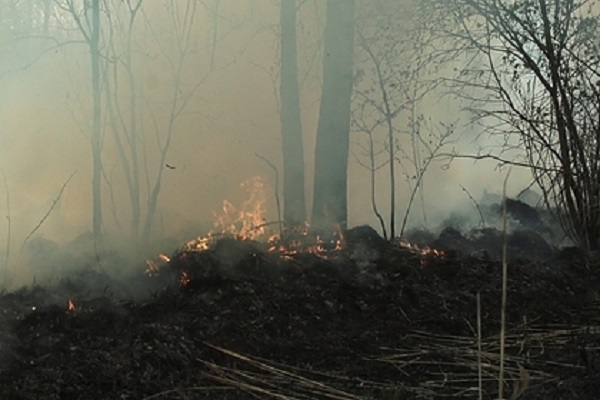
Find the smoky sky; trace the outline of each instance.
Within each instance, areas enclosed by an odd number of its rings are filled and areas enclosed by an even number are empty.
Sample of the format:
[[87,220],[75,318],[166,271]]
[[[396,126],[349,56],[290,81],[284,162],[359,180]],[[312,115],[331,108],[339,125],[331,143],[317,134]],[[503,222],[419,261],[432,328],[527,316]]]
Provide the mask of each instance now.
[[[281,168],[281,149],[278,89],[278,5],[270,0],[229,0],[196,2],[178,1],[144,1],[133,30],[133,75],[137,91],[139,144],[142,151],[141,166],[142,210],[159,167],[165,169],[153,234],[154,238],[173,236],[185,241],[185,236],[209,228],[224,199],[237,203],[245,198],[239,183],[258,175],[267,180],[267,219],[276,220],[273,171],[257,154]],[[0,62],[0,165],[6,185],[1,180],[0,211],[5,218],[0,226],[0,248],[5,248],[10,217],[11,250],[16,257],[25,238],[49,210],[70,174],[76,173],[36,235],[64,244],[91,229],[91,93],[89,51],[71,15],[57,5],[67,1],[53,2],[48,27],[44,26],[43,1],[25,2],[1,1],[3,58]],[[325,15],[324,1],[306,1],[298,13],[298,60],[305,153],[307,200],[311,194],[313,156],[321,87],[322,33]],[[431,229],[454,208],[469,209],[470,205],[459,185],[469,188],[476,197],[487,191],[500,192],[505,171],[498,171],[492,162],[455,161],[448,167],[438,162],[431,165],[424,182],[424,203]],[[103,207],[105,232],[126,237],[131,216],[128,196],[103,94]],[[377,226],[370,204],[369,172],[351,155],[349,170],[349,225],[366,224]],[[110,18],[102,17],[101,51],[108,55],[111,45],[120,57],[124,54],[128,11],[122,1],[107,1]],[[193,94],[174,122],[172,142],[166,160],[170,167],[159,164],[159,148],[168,133],[172,100],[177,91]],[[103,73],[103,89],[117,78],[119,108],[126,120],[131,110],[126,72],[120,67],[115,75],[110,66]],[[420,112],[439,120],[456,118],[461,106],[433,97],[422,104]],[[378,196],[382,210],[388,209],[386,171],[378,171]],[[403,214],[409,191],[403,176],[398,178],[398,215]],[[509,183],[509,194],[515,194],[528,183],[528,175],[514,172]],[[352,133],[353,154],[360,154],[360,135]],[[423,225],[422,213],[416,205],[412,224]],[[188,25],[187,49],[177,42]],[[474,146],[472,135],[454,145],[466,147]],[[177,63],[183,49],[186,58],[179,70]],[[191,3],[197,3],[193,18],[188,15]]]

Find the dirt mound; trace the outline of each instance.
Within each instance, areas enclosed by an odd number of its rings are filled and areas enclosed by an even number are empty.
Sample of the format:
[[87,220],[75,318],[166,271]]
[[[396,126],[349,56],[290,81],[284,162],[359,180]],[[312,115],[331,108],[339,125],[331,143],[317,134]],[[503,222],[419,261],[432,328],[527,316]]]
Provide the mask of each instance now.
[[[414,248],[380,241],[369,229],[353,233],[343,249],[317,253],[281,253],[262,243],[224,239],[205,251],[179,251],[152,278],[141,274],[125,284],[88,271],[51,288],[31,287],[0,296],[0,398],[13,399],[164,399],[172,398],[249,399],[253,398],[348,399],[440,398],[444,397],[477,398],[478,366],[482,367],[484,398],[494,398],[498,387],[501,263],[489,257],[461,252],[452,253]],[[575,257],[556,256],[540,262],[513,257],[509,270],[506,353],[507,393],[525,389],[521,399],[596,399],[600,373],[600,335],[599,268],[579,263]],[[128,300],[128,287],[144,285],[154,295],[144,300]],[[477,294],[481,300],[482,352],[477,351]]]

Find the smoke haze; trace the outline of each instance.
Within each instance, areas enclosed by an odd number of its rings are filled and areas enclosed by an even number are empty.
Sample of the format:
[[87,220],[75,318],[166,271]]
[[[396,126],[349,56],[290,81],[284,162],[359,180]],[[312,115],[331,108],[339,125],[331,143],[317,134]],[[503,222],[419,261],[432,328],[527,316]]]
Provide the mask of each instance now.
[[[224,198],[235,204],[246,198],[239,184],[257,175],[267,178],[267,220],[276,220],[273,171],[257,154],[273,162],[281,170],[281,136],[278,109],[279,6],[270,0],[231,0],[195,2],[179,1],[144,1],[134,26],[132,64],[137,92],[142,222],[145,217],[147,199],[160,168],[164,175],[152,233],[154,242],[169,237],[183,241],[208,230]],[[73,18],[64,8],[68,1],[47,2],[42,0],[23,2],[0,0],[0,39],[4,56],[0,63],[0,167],[7,182],[0,197],[0,212],[4,217],[0,226],[0,249],[5,249],[10,228],[10,271],[26,280],[27,261],[21,250],[23,242],[52,207],[51,213],[34,235],[64,245],[91,230],[91,93],[89,50]],[[447,167],[445,163],[432,163],[424,181],[424,202],[428,227],[435,228],[454,208],[475,211],[459,185],[468,188],[477,199],[485,191],[500,193],[506,171],[495,170],[496,163],[459,160]],[[307,201],[310,206],[315,135],[319,109],[324,13],[323,1],[307,1],[299,11],[298,62],[305,151]],[[126,238],[129,233],[131,210],[126,183],[112,131],[106,93],[102,94],[103,118],[103,198],[104,230],[113,237]],[[124,1],[108,1],[101,7],[110,10],[102,15],[101,51],[107,55],[102,87],[115,89],[126,130],[131,111],[126,71],[120,66],[115,74],[113,67],[124,59],[110,59],[111,44],[119,58],[124,55],[128,13]],[[378,227],[370,205],[369,173],[351,155],[349,171],[349,225],[368,224]],[[419,111],[437,121],[455,122],[460,106],[437,100],[435,95]],[[159,146],[164,145],[168,133],[173,97],[180,103],[188,95],[190,99],[174,120],[172,141],[166,159],[168,167],[160,163]],[[192,24],[177,87],[175,83],[180,48],[177,38],[188,24]],[[514,172],[509,183],[509,195],[515,195],[529,183],[529,175]],[[403,177],[398,178],[398,216],[402,216],[410,193]],[[385,171],[379,172],[378,197],[385,213],[388,194]],[[454,147],[471,151],[481,145],[468,133]],[[412,213],[412,224],[419,226],[426,224],[418,201]],[[359,153],[360,133],[350,136],[354,152]],[[61,188],[72,173],[76,173],[54,207]],[[50,4],[49,25],[44,25],[44,5]],[[197,6],[193,17],[189,14],[191,2]],[[463,117],[456,130],[466,130]]]

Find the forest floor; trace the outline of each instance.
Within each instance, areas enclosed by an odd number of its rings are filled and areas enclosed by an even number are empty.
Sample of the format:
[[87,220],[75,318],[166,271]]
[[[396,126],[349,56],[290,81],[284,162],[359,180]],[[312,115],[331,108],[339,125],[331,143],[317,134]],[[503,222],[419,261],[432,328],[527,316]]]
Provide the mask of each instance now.
[[[59,399],[396,399],[479,398],[479,386],[485,399],[497,398],[500,361],[500,327],[502,264],[498,257],[500,233],[490,230],[467,238],[449,229],[432,243],[436,251],[383,241],[367,228],[349,231],[343,248],[319,253],[270,251],[265,244],[224,238],[205,251],[178,250],[154,277],[141,272],[131,279],[118,281],[92,268],[75,274],[50,287],[34,285],[0,295],[0,399]],[[554,251],[533,235],[522,233],[509,239],[507,328],[504,354],[505,399],[597,399],[600,388],[600,268],[573,250]],[[133,298],[134,288],[152,295]],[[478,300],[480,296],[481,335],[478,335]]]

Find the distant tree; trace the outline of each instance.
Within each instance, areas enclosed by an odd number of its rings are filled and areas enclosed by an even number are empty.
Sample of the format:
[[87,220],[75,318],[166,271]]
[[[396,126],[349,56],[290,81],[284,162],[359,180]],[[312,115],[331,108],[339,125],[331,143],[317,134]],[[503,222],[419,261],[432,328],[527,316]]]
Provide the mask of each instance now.
[[296,32],[297,0],[281,0],[280,18],[281,40],[280,50],[281,54],[280,97],[281,108],[280,115],[282,133],[283,159],[283,218],[286,224],[293,226],[306,221],[304,158],[298,77]]
[[[123,2],[110,1],[110,25],[112,39],[108,44],[107,53],[108,59],[112,61],[107,74],[107,95],[106,100],[109,117],[108,122],[112,131],[128,191],[131,209],[130,226],[130,234],[134,243],[139,244],[141,213],[141,164],[140,160],[143,149],[140,149],[140,104],[137,75],[135,71],[133,42],[135,31],[136,20],[141,10],[143,0]],[[123,85],[126,89],[128,96],[127,107],[122,107],[119,96],[123,96],[120,92],[121,81],[118,77],[122,68],[125,72]],[[119,38],[117,32],[121,32],[124,37]]]
[[[232,64],[235,60],[215,61],[216,48],[223,38],[239,27],[234,20],[224,23],[219,15],[213,17],[212,13],[218,13],[220,0],[206,1],[187,0],[183,3],[185,12],[181,12],[173,2],[165,0],[160,18],[152,13],[155,3],[138,0],[123,2],[119,0],[107,0],[110,18],[110,39],[106,51],[109,62],[106,81],[107,121],[114,140],[130,206],[129,233],[133,243],[143,249],[151,240],[165,174],[171,145],[177,137],[177,124],[180,118],[198,96],[201,88],[217,70],[221,70]],[[157,67],[161,72],[160,80],[166,83],[166,92],[145,90],[146,65]],[[113,217],[120,230],[126,231],[121,225],[116,200],[126,195],[115,190],[111,178],[105,177],[113,201]],[[201,51],[207,51],[208,57],[200,57]],[[203,28],[206,34],[203,39],[199,34]],[[216,30],[219,23],[223,25],[222,29]]]
[[[210,8],[210,1],[186,0],[182,11],[179,6],[170,1],[165,2],[170,23],[169,32],[166,36],[151,26],[147,26],[154,41],[159,47],[160,55],[169,67],[170,94],[165,126],[159,127],[154,116],[152,120],[158,144],[157,170],[153,183],[148,182],[147,210],[141,233],[141,243],[146,244],[150,242],[166,165],[171,144],[176,135],[176,125],[180,117],[186,110],[191,101],[197,97],[200,90],[216,70],[224,69],[236,62],[235,57],[219,64],[215,59],[215,52],[221,38],[225,37],[235,30],[239,28],[239,24],[232,20],[228,20],[229,24],[226,29],[218,29],[218,25],[222,18],[218,14],[212,18],[211,36],[210,43],[206,45],[200,41],[196,30],[199,26],[199,19],[205,11],[211,15],[218,12],[220,0],[215,0]],[[204,48],[208,48],[210,56],[205,59],[196,55]],[[190,80],[186,80],[188,67],[195,72]],[[152,115],[157,112],[157,108],[149,110]],[[146,177],[150,172],[146,171]]]
[[347,190],[350,118],[350,107],[353,83],[354,19],[354,0],[327,0],[326,14],[327,13],[324,35],[323,83],[316,142],[312,218],[312,225],[318,228],[336,224],[342,227],[347,227]]
[[[426,222],[424,203],[424,175],[434,159],[439,155],[440,150],[450,142],[453,126],[441,124],[422,112],[423,100],[435,89],[441,86],[442,81],[438,75],[439,70],[442,65],[433,54],[435,39],[430,33],[416,28],[420,25],[416,15],[418,0],[370,0],[359,4],[357,15],[357,40],[356,79],[354,87],[352,110],[353,129],[363,134],[358,142],[362,152],[354,153],[359,163],[369,170],[371,185],[371,203],[373,211],[379,221],[384,237],[393,238],[396,234],[397,194],[399,177],[403,177],[410,193],[400,228],[400,236],[404,232],[412,206],[417,194],[421,195],[423,218]],[[385,218],[378,204],[376,185],[378,172],[386,170],[389,189],[389,217]]]
[[[437,31],[444,31],[443,35],[451,39],[453,48],[467,61],[454,79],[456,92],[469,102],[471,111],[475,114],[483,129],[502,144],[504,153],[493,155],[497,158],[509,151],[523,150],[523,155],[518,164],[528,166],[551,208],[561,210],[556,214],[563,218],[565,230],[577,244],[590,251],[600,250],[600,43],[600,8],[595,0],[518,0],[507,2],[492,0],[459,0],[452,2],[436,0],[423,5],[433,6],[443,17],[437,20]],[[426,11],[433,16],[433,8]]]
[[67,17],[71,18],[73,24],[82,36],[89,49],[90,61],[90,74],[92,107],[91,126],[83,129],[92,129],[89,135],[92,157],[92,233],[96,243],[102,239],[103,222],[102,217],[102,138],[103,134],[101,89],[103,56],[100,49],[101,43],[100,0],[92,0],[81,5],[74,0],[54,0],[57,8]]

